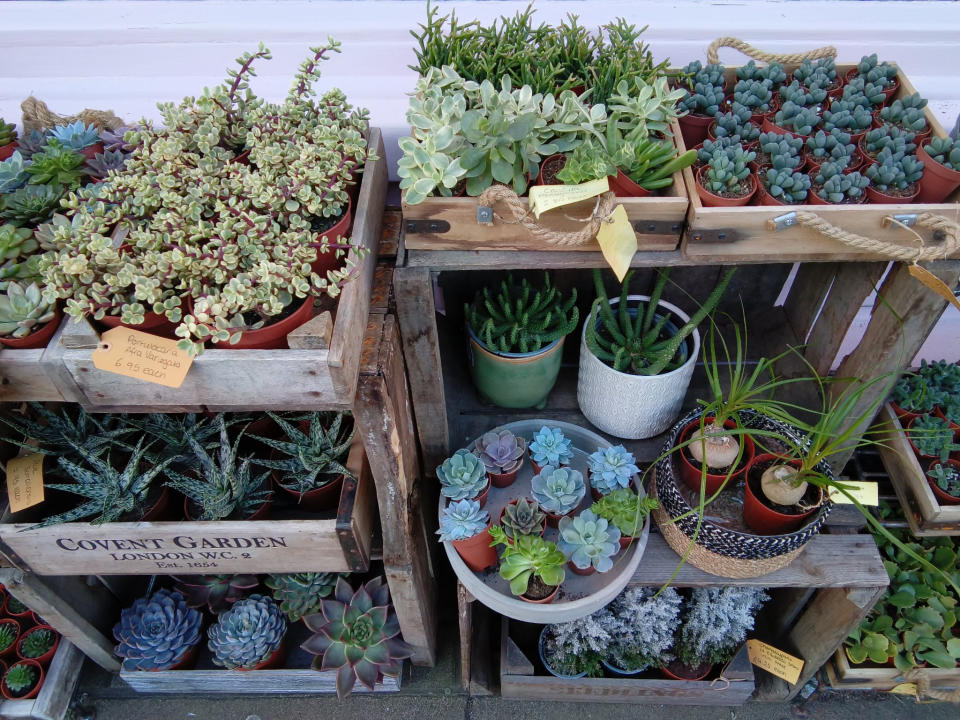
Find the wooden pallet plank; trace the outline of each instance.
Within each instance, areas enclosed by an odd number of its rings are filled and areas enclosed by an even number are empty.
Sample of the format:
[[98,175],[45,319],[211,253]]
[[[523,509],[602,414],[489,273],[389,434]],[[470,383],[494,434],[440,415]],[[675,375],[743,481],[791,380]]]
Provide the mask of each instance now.
[[[216,669],[146,672],[120,672],[120,678],[137,692],[165,694],[280,694],[284,695],[336,693],[336,672],[320,672],[307,668],[248,671],[233,671]],[[386,677],[375,687],[374,693],[387,693],[400,691],[401,683],[398,679]],[[352,692],[364,694],[372,692],[358,683]]]
[[[888,690],[905,681],[903,673],[892,667],[871,667],[864,665],[852,665],[841,647],[836,652],[828,666],[832,668],[831,685],[838,689],[857,689]],[[922,669],[922,673],[930,682],[931,686],[938,689],[949,690],[960,688],[960,668],[946,669],[929,667]]]
[[833,284],[840,263],[801,263],[798,269],[784,306],[786,316],[800,342],[804,343],[823,304]]

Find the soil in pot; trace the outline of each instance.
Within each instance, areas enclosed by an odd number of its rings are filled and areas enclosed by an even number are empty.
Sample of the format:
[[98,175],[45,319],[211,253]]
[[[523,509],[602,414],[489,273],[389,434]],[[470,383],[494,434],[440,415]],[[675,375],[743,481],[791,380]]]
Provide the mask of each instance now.
[[952,170],[935,161],[926,151],[926,142],[918,147],[918,159],[924,163],[924,171],[919,183],[921,187],[915,202],[922,203],[940,203],[945,201],[950,194],[960,186],[960,170]]
[[536,604],[547,604],[552,603],[560,587],[545,584],[538,576],[532,575],[528,583],[527,591],[519,597],[524,601]]
[[677,680],[697,681],[702,680],[710,674],[713,666],[709,663],[703,663],[695,667],[690,667],[677,660],[675,660],[661,667],[661,671],[669,678]]
[[696,174],[696,184],[698,195],[704,207],[734,207],[747,205],[757,190],[757,182],[753,175],[748,176],[747,181],[749,189],[746,193],[738,195],[734,194],[716,194],[708,190],[704,185],[702,180],[710,166],[705,164]]
[[[762,489],[762,478],[765,471],[776,464],[784,464],[784,460],[767,454],[756,457],[746,473],[746,490],[744,498],[744,518],[748,526],[756,533],[766,535],[781,534],[794,531],[802,526],[805,520],[815,513],[820,507],[823,491],[818,487],[809,483],[799,502],[792,505],[782,505],[770,501]],[[789,463],[796,464],[796,460]]]
[[556,179],[556,175],[564,168],[567,160],[566,156],[561,154],[557,154],[549,156],[542,162],[538,179],[538,184],[543,185],[560,185],[564,183]]

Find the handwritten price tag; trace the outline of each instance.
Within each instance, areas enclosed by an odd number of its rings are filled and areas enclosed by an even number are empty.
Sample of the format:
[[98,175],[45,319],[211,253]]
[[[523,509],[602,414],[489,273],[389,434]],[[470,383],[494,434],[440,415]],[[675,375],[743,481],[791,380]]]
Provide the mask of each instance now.
[[838,504],[853,504],[851,497],[856,499],[861,505],[870,506],[879,506],[878,484],[876,482],[864,481],[849,481],[841,478],[840,482],[846,494],[838,488],[831,486],[828,494],[831,501]]
[[6,467],[7,487],[11,513],[15,513],[43,502],[44,498],[44,487],[42,466],[44,457],[42,454],[31,454],[9,460]]
[[749,659],[752,664],[763,669],[792,684],[796,684],[804,665],[804,661],[758,640],[749,638],[747,645]]
[[159,337],[128,328],[119,327],[108,330],[101,337],[101,343],[93,352],[92,357],[95,367],[105,371],[174,388],[180,387],[193,361],[192,357],[176,347],[178,341]]
[[577,185],[539,185],[531,187],[529,191],[529,200],[531,209],[538,220],[541,214],[554,208],[582,201],[601,194],[609,190],[609,180],[606,177]]
[[612,222],[601,222],[597,237],[603,256],[621,282],[629,268],[632,259],[637,250],[637,241],[634,230],[622,205],[617,205],[611,217]]

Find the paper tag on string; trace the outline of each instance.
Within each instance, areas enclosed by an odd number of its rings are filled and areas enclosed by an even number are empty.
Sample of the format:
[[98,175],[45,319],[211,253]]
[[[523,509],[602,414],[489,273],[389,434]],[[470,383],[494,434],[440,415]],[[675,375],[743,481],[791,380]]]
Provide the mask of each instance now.
[[599,195],[610,190],[607,176],[599,179],[576,185],[539,185],[531,187],[529,191],[529,201],[531,210],[538,220],[541,214],[554,208],[579,202]]
[[839,482],[843,487],[843,491],[835,486],[830,486],[828,490],[828,496],[831,501],[838,504],[854,504],[850,496],[858,501],[863,506],[879,506],[879,500],[878,483],[869,481],[849,481],[842,478]]
[[43,502],[44,498],[43,463],[44,455],[33,453],[9,460],[6,466],[6,478],[10,509],[12,514]]
[[950,287],[940,279],[918,264],[913,263],[908,266],[909,274],[959,309],[960,309],[960,300],[955,296]]
[[889,693],[894,694],[908,695],[917,697],[918,693],[917,687],[915,683],[901,683],[889,690]]
[[603,256],[621,282],[629,269],[632,258],[637,251],[637,239],[633,228],[622,205],[617,205],[611,216],[612,222],[601,222],[597,237]]
[[177,348],[177,340],[163,338],[129,328],[117,327],[102,334],[100,345],[93,351],[92,359],[97,369],[133,378],[174,388],[180,387],[194,359],[184,351]]
[[797,684],[804,665],[804,661],[758,640],[749,638],[747,645],[749,659],[752,664],[767,671],[791,684]]

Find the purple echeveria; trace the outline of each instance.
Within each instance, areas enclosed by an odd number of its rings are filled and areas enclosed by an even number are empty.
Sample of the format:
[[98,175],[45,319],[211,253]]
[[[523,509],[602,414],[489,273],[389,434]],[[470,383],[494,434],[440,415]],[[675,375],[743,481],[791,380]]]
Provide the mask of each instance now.
[[474,452],[479,456],[485,467],[487,473],[503,474],[512,472],[518,468],[521,463],[526,447],[525,439],[516,437],[510,430],[502,430],[498,432],[488,432],[476,440]]

